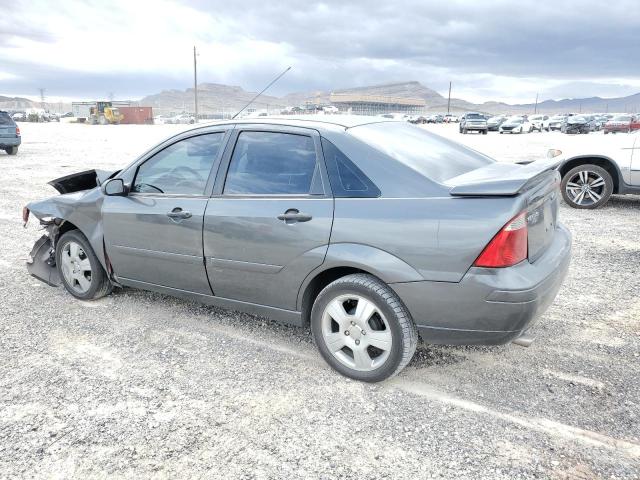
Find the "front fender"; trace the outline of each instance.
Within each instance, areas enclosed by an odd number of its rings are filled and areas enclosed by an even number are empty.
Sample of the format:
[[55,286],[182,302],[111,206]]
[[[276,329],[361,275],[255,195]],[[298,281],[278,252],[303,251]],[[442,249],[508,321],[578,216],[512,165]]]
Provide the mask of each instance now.
[[103,245],[102,203],[104,198],[100,188],[96,187],[90,190],[71,193],[49,198],[45,200],[32,202],[26,205],[30,212],[40,220],[49,219],[61,219],[74,225],[85,235],[103,267],[107,271]]

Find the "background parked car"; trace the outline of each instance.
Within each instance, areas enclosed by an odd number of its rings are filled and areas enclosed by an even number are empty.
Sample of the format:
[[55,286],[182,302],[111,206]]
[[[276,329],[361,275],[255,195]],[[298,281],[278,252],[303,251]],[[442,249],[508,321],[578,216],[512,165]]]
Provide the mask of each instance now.
[[507,119],[499,128],[499,134],[508,133],[529,133],[533,131],[533,126],[525,117],[519,116],[514,116]]
[[426,123],[443,123],[444,119],[443,115],[438,114],[434,114],[427,117],[426,118]]
[[460,120],[458,116],[451,114],[446,114],[444,117],[444,122],[447,123],[458,123]]
[[548,131],[549,127],[549,116],[547,115],[537,114],[535,115],[528,116],[528,121],[532,124],[534,129],[539,131],[546,130]]
[[596,130],[595,122],[592,116],[586,115],[575,115],[567,118],[567,119],[561,130],[563,133],[572,134],[587,134]]
[[193,115],[185,114],[181,114],[173,117],[168,120],[171,120],[165,123],[178,124],[194,124],[195,122],[195,118]]
[[605,134],[611,133],[622,132],[626,132],[628,133],[636,130],[640,130],[640,118],[635,115],[621,115],[613,117],[613,118],[604,124],[603,130]]
[[555,115],[550,118],[548,122],[548,131],[561,131],[569,115],[559,114],[560,115]]
[[484,115],[476,112],[466,112],[460,120],[459,129],[459,133],[465,134],[471,131],[476,131],[483,134],[487,134],[488,128],[487,120]]
[[494,116],[488,119],[487,122],[488,130],[491,131],[498,131],[500,126],[501,125],[509,118],[503,115],[497,115],[499,116]]
[[8,155],[16,155],[18,151],[18,148],[21,143],[21,136],[19,127],[17,126],[15,122],[8,113],[4,111],[0,111],[0,149],[5,150]]
[[612,194],[640,194],[640,156],[634,154],[640,146],[640,131],[627,135],[605,138],[601,136],[592,137],[581,142],[579,146],[566,148],[564,152],[554,149],[549,151],[549,156],[556,157],[562,162],[558,169],[562,177],[561,190],[565,202],[573,208],[588,209],[598,208],[606,204]]

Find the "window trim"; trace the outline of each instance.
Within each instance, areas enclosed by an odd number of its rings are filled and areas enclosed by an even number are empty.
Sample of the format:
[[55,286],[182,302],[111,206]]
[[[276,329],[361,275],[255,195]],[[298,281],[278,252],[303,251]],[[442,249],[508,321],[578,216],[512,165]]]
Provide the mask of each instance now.
[[[382,196],[380,188],[338,147],[326,137],[321,137],[321,145],[326,166],[334,198],[378,198]],[[362,179],[366,185],[371,191],[348,191],[343,188],[337,163],[334,159],[329,159],[324,151],[323,142],[327,142],[343,155],[352,167],[363,177]]]
[[[317,130],[300,127],[266,124],[236,124],[232,134],[228,141],[224,156],[220,164],[211,197],[230,199],[258,199],[262,198],[267,199],[285,198],[290,199],[321,199],[331,197],[330,183],[320,144],[320,136]],[[321,185],[323,192],[315,194],[311,193],[303,194],[288,194],[280,193],[276,194],[224,193],[224,188],[232,159],[239,137],[244,132],[277,133],[310,137],[313,141],[316,159],[316,167],[320,173]]]

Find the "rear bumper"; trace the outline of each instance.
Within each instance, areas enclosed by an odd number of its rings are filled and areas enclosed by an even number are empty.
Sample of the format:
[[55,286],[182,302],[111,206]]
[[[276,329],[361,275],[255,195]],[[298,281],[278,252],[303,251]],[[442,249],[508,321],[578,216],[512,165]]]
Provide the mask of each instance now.
[[552,303],[567,273],[571,254],[571,235],[567,229],[559,225],[552,243],[544,254],[533,263],[526,261],[509,268],[493,269],[472,267],[459,283],[429,281],[397,283],[390,285],[405,303],[426,343],[458,345],[463,344],[482,344],[489,345],[506,343],[521,335]]
[[0,138],[0,149],[3,149],[8,147],[19,146],[21,143],[21,137],[4,137]]

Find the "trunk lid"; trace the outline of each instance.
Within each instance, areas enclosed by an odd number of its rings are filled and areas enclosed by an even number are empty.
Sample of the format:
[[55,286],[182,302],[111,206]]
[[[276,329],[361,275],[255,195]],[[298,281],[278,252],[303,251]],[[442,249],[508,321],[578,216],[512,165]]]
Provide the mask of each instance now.
[[536,161],[525,165],[516,164],[496,163],[472,171],[449,180],[445,184],[450,188],[450,195],[462,197],[523,196],[526,204],[526,217],[528,232],[528,260],[533,263],[540,257],[553,240],[558,220],[560,173],[555,169],[561,161],[553,158]]

